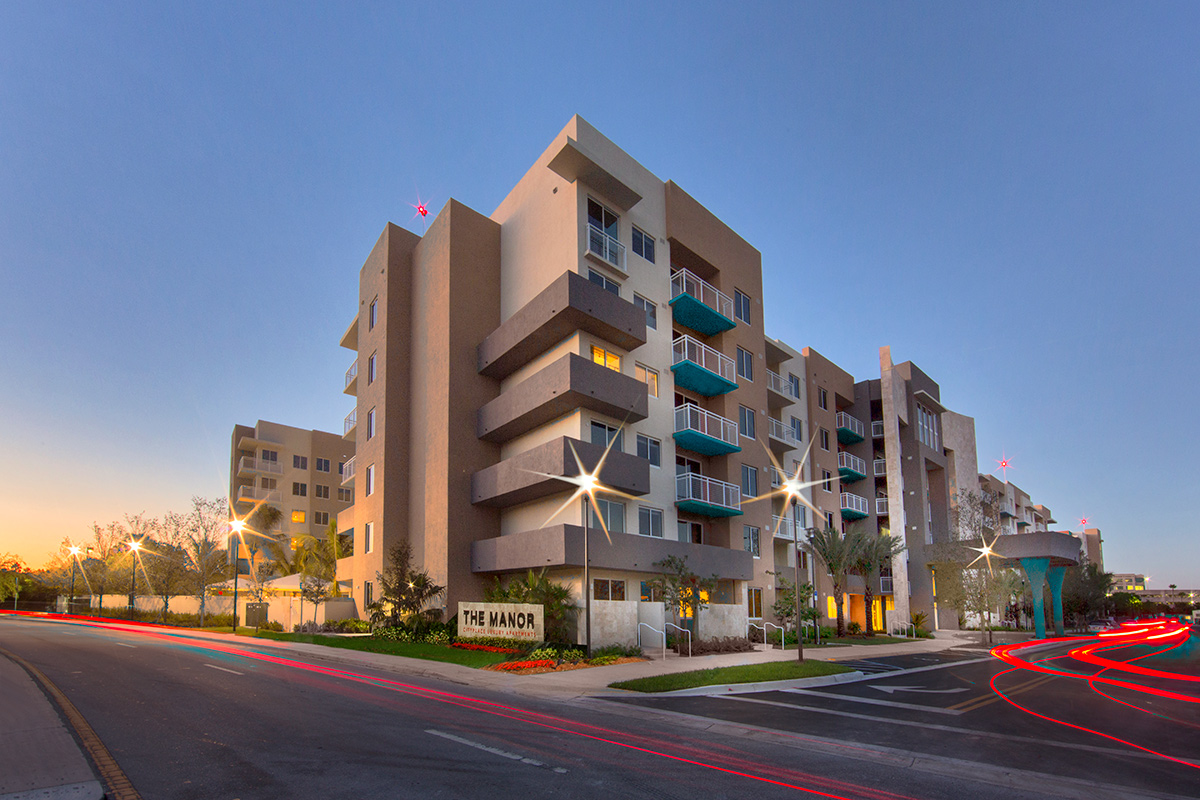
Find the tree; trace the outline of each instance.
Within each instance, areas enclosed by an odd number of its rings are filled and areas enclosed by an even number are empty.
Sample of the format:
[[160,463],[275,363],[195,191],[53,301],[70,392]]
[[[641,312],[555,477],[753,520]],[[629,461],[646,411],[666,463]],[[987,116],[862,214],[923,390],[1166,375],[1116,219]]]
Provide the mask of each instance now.
[[198,497],[192,497],[192,511],[185,515],[169,514],[166,525],[177,526],[182,533],[184,552],[193,575],[193,588],[199,599],[200,622],[203,627],[206,613],[206,598],[210,586],[227,579],[230,574],[227,549],[222,546],[226,540],[230,516],[227,500],[220,498],[209,499]]
[[547,642],[568,643],[571,637],[571,625],[578,610],[574,605],[570,587],[550,580],[543,569],[539,574],[529,570],[526,576],[512,579],[503,587],[499,578],[485,591],[485,598],[488,602],[505,603],[523,603],[541,605],[543,609],[545,636]]
[[320,575],[308,575],[303,577],[300,587],[301,603],[301,625],[303,618],[303,600],[307,600],[314,605],[313,621],[315,625],[318,607],[329,595],[329,582]]
[[851,570],[862,577],[864,582],[865,630],[867,636],[874,636],[873,620],[874,594],[875,582],[882,568],[890,567],[893,562],[893,558],[905,550],[906,546],[903,541],[885,532],[876,537],[864,532],[864,539],[860,544],[858,555]]
[[[802,609],[802,621],[806,620],[810,621],[819,616],[819,612],[810,605],[814,592],[812,584],[806,582],[799,585],[799,589],[789,580],[781,574],[767,572],[777,576],[777,583],[775,591],[775,600],[772,606],[772,612],[786,630],[791,627],[795,627],[798,601]],[[800,595],[797,599],[797,590]]]
[[279,534],[271,532],[282,522],[283,512],[275,506],[260,501],[244,519],[246,526],[243,536],[244,543],[249,556],[250,570],[251,576],[259,576],[263,573],[257,568],[256,563],[259,555],[264,549],[268,543],[277,539]]
[[2,553],[0,557],[0,601],[6,600],[10,595],[13,599],[13,608],[16,609],[23,583],[27,581],[25,577],[29,571],[28,566],[20,556],[10,553]]
[[865,544],[865,538],[854,528],[844,536],[839,532],[830,528],[810,530],[808,537],[810,546],[815,556],[824,564],[832,579],[836,610],[837,636],[841,637],[845,635],[844,602],[844,593],[849,573],[858,560],[860,550]]
[[94,522],[91,529],[92,535],[91,555],[82,562],[85,580],[91,591],[100,597],[100,607],[103,608],[103,598],[114,579],[114,567],[120,556],[122,548],[120,543],[129,541],[127,533],[120,522],[112,522],[103,528]]
[[1062,590],[1062,602],[1064,613],[1072,618],[1076,626],[1085,621],[1103,615],[1112,578],[1111,573],[1103,573],[1097,564],[1085,563],[1066,568]]
[[708,578],[702,578],[691,571],[686,562],[686,557],[670,556],[652,565],[663,570],[663,574],[648,583],[660,592],[665,608],[674,610],[675,614],[674,622],[684,628],[684,619],[690,617],[694,622],[693,634],[698,641],[700,637],[699,615],[701,610],[709,606],[709,599],[716,589],[718,578],[715,574]]
[[384,571],[376,576],[381,588],[380,600],[372,606],[372,623],[378,623],[386,620],[389,626],[408,625],[420,631],[441,616],[441,609],[429,605],[444,593],[445,589],[435,583],[426,571],[416,569],[411,565],[412,549],[410,543],[404,540],[390,549]]
[[142,562],[146,570],[152,590],[162,599],[161,617],[165,622],[166,616],[169,612],[169,602],[172,597],[188,593],[194,581],[194,577],[190,568],[186,548],[186,538],[181,530],[168,524],[162,524],[157,540],[147,540],[143,543],[142,554]]

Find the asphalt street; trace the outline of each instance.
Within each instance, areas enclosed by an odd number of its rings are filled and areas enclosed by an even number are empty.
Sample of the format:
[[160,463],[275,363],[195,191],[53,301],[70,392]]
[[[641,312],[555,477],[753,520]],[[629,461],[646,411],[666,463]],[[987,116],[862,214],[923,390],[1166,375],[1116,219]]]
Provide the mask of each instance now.
[[[914,769],[910,758],[891,758],[788,733],[761,734],[763,722],[819,716],[795,713],[794,702],[828,702],[810,696],[775,694],[761,699],[785,704],[699,698],[707,710],[754,721],[745,729],[601,700],[566,703],[515,698],[458,684],[325,664],[232,638],[218,644],[157,634],[140,634],[82,625],[6,618],[0,625],[0,645],[38,666],[75,704],[143,798],[190,798],[487,797],[593,797],[722,798],[814,796],[893,800],[909,798],[1036,798],[1062,794],[1022,791],[972,779],[969,768]],[[842,734],[843,718],[823,715],[813,728],[826,737]],[[854,705],[853,709],[879,716],[875,707]]]

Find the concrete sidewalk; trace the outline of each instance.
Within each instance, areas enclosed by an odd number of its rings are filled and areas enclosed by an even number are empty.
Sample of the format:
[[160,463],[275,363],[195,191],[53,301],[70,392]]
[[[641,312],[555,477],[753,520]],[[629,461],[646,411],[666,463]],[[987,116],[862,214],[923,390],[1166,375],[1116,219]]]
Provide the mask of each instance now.
[[38,685],[21,666],[0,654],[0,800],[100,800],[104,795],[103,789],[77,742],[65,725],[57,710]]

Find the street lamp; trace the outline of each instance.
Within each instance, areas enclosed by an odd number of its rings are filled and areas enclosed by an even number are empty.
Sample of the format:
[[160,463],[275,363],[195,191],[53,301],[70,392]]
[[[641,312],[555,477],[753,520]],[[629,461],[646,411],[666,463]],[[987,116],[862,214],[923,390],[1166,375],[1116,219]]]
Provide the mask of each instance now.
[[138,563],[139,560],[138,555],[142,546],[140,541],[132,540],[128,543],[130,551],[133,556],[133,561],[131,573],[131,588],[129,597],[128,616],[132,620],[134,611],[136,592],[136,579]]
[[75,597],[75,579],[76,567],[78,562],[78,558],[81,551],[79,547],[72,545],[68,548],[72,556],[72,568],[70,590],[70,596],[68,601],[67,612],[71,613]]
[[582,496],[583,502],[584,551],[583,558],[583,590],[585,602],[585,649],[590,658],[591,652],[591,601],[589,535],[590,524],[591,494],[599,486],[599,482],[595,475],[586,474],[579,477],[579,486],[585,492]]
[[[792,511],[793,540],[795,551],[795,593],[797,624],[797,639],[798,661],[802,662],[804,658],[802,636],[802,610],[800,586],[800,567],[801,553],[799,541],[799,529],[797,509],[800,495],[800,486],[798,481],[786,480],[783,485],[789,499]],[[786,635],[781,638],[781,647],[786,650]]]
[[230,522],[230,529],[235,535],[233,539],[234,592],[233,607],[233,631],[236,635],[236,630],[238,626],[238,588],[239,566],[238,562],[239,554],[239,542],[242,534],[246,528],[246,524],[243,520],[235,519]]

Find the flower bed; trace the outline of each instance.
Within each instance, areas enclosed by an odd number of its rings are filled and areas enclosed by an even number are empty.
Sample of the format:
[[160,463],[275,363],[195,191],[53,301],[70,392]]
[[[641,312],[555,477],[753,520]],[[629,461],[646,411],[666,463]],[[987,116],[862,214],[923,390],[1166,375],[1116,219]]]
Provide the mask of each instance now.
[[509,654],[517,654],[522,652],[520,649],[485,645],[456,642],[449,646],[460,649]]
[[496,665],[493,668],[497,670],[508,671],[535,669],[548,667],[553,669],[555,665],[555,661],[547,660],[507,662]]
[[546,659],[534,661],[508,662],[484,667],[484,669],[511,672],[523,675],[534,675],[552,672],[569,671],[616,664],[638,663],[647,659],[639,657],[617,657],[611,661],[607,656],[602,663],[589,663],[585,661],[557,664],[552,660]]

